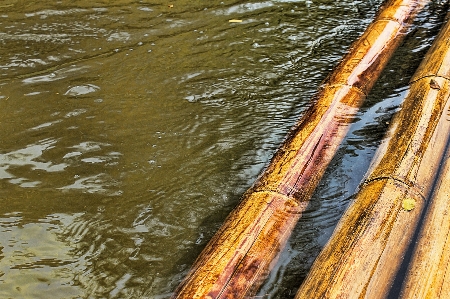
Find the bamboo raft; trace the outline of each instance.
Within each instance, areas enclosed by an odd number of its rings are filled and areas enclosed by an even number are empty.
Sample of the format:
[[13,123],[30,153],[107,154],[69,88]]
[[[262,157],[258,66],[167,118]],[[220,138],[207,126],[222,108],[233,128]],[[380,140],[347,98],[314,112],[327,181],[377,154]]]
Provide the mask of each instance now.
[[[443,221],[449,217],[444,211],[448,210],[449,187],[444,178],[450,176],[445,167],[449,167],[450,161],[445,158],[450,136],[450,120],[448,114],[450,110],[450,21],[443,28],[411,80],[409,92],[403,102],[401,110],[390,125],[390,132],[379,149],[372,165],[354,200],[338,224],[331,238],[315,261],[308,275],[297,294],[296,298],[386,298],[405,254],[412,240],[422,214],[441,171],[441,160],[447,161],[434,196],[422,233],[404,289],[402,298],[446,298],[450,293],[442,290],[441,285],[446,285],[448,291],[450,281],[444,281],[450,255],[445,250],[448,239],[450,221]],[[428,279],[423,280],[423,275],[428,275]],[[431,264],[436,270],[431,272]],[[425,296],[420,294],[434,294]]]
[[[187,276],[174,292],[172,298],[249,298],[256,293],[308,204],[310,197],[344,137],[355,114],[390,58],[404,37],[417,12],[430,1],[424,0],[389,0],[382,5],[375,19],[336,68],[323,83],[314,99],[314,103],[293,128],[265,170],[250,189],[244,194],[240,203],[229,215],[220,229],[199,256]],[[354,202],[344,216],[332,238],[318,257],[296,298],[321,298],[352,297],[383,298],[387,293],[418,221],[439,171],[439,162],[446,150],[450,122],[443,115],[447,108],[450,54],[444,51],[450,48],[447,29],[441,32],[441,46],[435,44],[412,80],[410,93],[392,127],[390,138],[381,149]],[[417,267],[421,267],[427,255],[417,249]],[[413,289],[415,276],[408,277],[411,284],[405,284],[404,294]]]

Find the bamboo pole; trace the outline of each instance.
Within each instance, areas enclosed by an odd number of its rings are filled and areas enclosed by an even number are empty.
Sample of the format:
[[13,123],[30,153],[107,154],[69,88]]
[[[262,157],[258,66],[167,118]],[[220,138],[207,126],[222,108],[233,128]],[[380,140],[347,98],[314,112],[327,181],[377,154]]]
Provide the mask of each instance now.
[[450,279],[448,273],[450,273],[450,186],[448,182],[450,181],[450,160],[447,155],[443,169],[443,173],[439,180],[437,188],[431,200],[432,205],[427,213],[425,220],[425,225],[422,229],[419,238],[413,257],[412,263],[409,268],[406,280],[404,283],[401,298],[415,298],[419,299],[426,298],[447,298],[450,293]]
[[[450,292],[450,277],[446,274],[450,273],[450,207],[449,203],[450,197],[450,149],[447,149],[446,155],[439,179],[438,180],[419,236],[419,240],[415,247],[412,260],[408,270],[408,274],[403,286],[402,294],[401,298],[445,298],[449,296]],[[434,79],[444,80],[445,84],[440,84],[441,89],[447,88],[447,95],[450,78],[450,12],[447,16],[447,23],[441,35],[440,47],[438,55],[445,57],[437,73],[435,70],[425,71],[420,75],[429,76]],[[430,58],[431,63],[439,63],[439,59]],[[447,121],[450,120],[447,114]]]
[[[391,125],[388,137],[377,153],[366,180],[362,184],[354,200],[340,221],[331,238],[317,258],[304,282],[298,292],[296,298],[386,298],[393,281],[416,229],[427,199],[431,192],[449,141],[450,123],[448,114],[450,102],[450,23],[446,23],[411,80],[409,92],[404,101],[401,110],[395,117]],[[432,269],[424,268],[419,272],[414,269],[411,273],[414,277],[407,286],[408,291],[415,291],[410,284],[415,284]],[[420,248],[426,251],[430,238],[425,237]],[[416,298],[444,298],[437,296],[412,296]],[[449,191],[449,186],[441,188],[443,192]],[[419,252],[419,259],[427,254]],[[444,198],[447,205],[448,192]],[[428,221],[432,224],[433,219]]]
[[314,99],[315,103],[306,112],[290,132],[268,166],[255,183],[244,195],[240,203],[229,215],[222,226],[199,256],[187,276],[174,292],[172,298],[247,298],[257,291],[279,253],[284,246],[294,227],[307,205],[311,195],[348,130],[349,124],[376,80],[405,35],[408,26],[416,14],[429,0],[389,0],[383,4],[375,20],[369,26],[362,36],[354,43],[349,52],[322,85]]

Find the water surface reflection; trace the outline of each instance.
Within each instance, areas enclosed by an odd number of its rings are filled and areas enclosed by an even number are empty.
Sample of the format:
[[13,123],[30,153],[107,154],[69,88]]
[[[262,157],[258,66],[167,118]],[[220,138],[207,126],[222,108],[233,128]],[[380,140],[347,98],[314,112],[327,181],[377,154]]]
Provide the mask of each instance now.
[[[371,20],[381,1],[208,1],[175,1],[172,8],[165,1],[50,1],[30,2],[16,0],[0,3],[0,245],[0,298],[168,298],[198,254],[268,161],[288,130],[308,105],[319,84]],[[367,101],[324,179],[306,215],[299,224],[289,245],[259,295],[268,298],[291,298],[316,254],[326,240],[363,175],[393,113],[397,110],[409,78],[438,30],[447,6],[436,0],[420,17],[412,34]],[[242,19],[243,23],[229,23],[228,19]]]

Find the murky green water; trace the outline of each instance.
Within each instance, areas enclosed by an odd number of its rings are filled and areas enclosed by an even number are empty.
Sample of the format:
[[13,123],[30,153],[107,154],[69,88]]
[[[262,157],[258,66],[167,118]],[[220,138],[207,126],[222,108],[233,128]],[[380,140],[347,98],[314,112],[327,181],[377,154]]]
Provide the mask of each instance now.
[[[0,8],[0,298],[167,298],[186,273],[198,254],[267,162],[289,129],[310,103],[310,99],[320,83],[372,19],[381,1],[280,0],[264,1],[38,1],[2,0]],[[397,110],[408,81],[437,32],[448,7],[436,0],[420,17],[411,34],[365,104],[320,186],[275,269],[259,293],[260,298],[292,298],[317,253],[326,241],[365,172],[393,113]],[[229,19],[241,19],[242,23],[230,23]]]

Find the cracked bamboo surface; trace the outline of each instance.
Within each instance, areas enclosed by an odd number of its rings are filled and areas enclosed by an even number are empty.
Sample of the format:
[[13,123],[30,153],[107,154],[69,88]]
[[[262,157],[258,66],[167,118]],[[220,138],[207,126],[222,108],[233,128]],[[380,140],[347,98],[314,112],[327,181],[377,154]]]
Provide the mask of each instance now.
[[421,0],[390,0],[383,4],[376,18],[362,35],[352,46],[349,52],[328,78],[324,82],[314,99],[314,103],[293,128],[285,141],[274,156],[268,166],[255,183],[244,195],[240,203],[229,215],[222,226],[199,256],[185,279],[175,291],[172,298],[248,298],[257,291],[287,240],[306,207],[311,195],[348,130],[349,124],[368,93],[395,50],[401,42],[409,25],[417,12],[429,1]]
[[[396,116],[391,124],[388,136],[379,150],[366,178],[352,203],[340,221],[331,238],[317,258],[304,282],[298,292],[296,298],[386,298],[401,263],[416,230],[420,218],[435,184],[449,142],[450,128],[449,108],[450,102],[450,22],[446,23],[411,80],[409,93],[404,100],[401,110]],[[432,273],[431,264],[442,271],[447,271],[449,256],[445,251],[448,240],[450,217],[443,212],[448,210],[448,192],[450,188],[441,183],[436,196],[444,202],[436,201],[436,207],[431,210],[417,250],[414,263],[404,290],[404,298],[444,298],[440,296],[424,296],[419,292],[432,292],[441,285],[442,273]],[[431,229],[440,230],[439,226],[444,224],[447,229],[439,238]],[[431,279],[423,279],[423,275]]]

